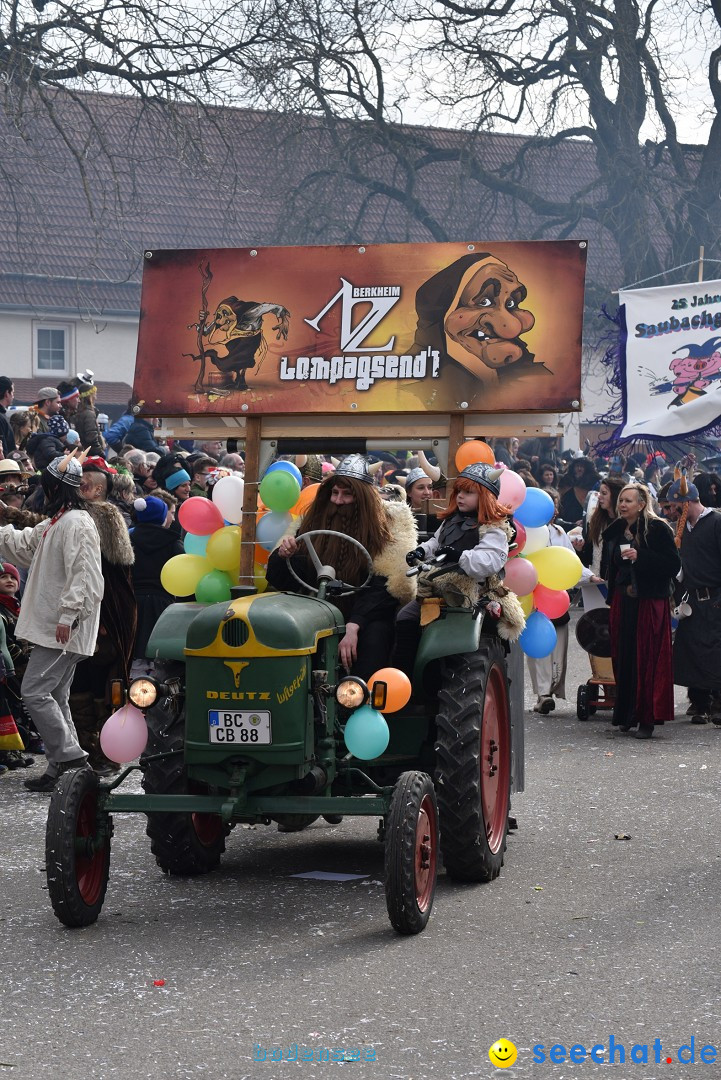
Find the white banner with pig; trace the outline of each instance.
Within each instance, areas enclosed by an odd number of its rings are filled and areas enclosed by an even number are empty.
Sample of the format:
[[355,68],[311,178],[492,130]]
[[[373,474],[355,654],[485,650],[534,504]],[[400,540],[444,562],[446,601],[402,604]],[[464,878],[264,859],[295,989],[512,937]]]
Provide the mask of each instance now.
[[719,423],[721,419],[721,280],[648,289],[620,290],[620,300],[625,308],[626,331],[623,399],[624,421],[619,434],[620,438],[644,437],[677,438],[700,432]]

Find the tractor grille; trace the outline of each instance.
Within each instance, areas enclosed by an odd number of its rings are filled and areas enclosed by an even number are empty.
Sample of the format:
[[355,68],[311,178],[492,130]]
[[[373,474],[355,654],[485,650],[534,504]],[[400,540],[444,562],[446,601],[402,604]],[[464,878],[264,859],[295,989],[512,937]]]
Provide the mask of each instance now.
[[244,620],[237,618],[230,620],[223,625],[222,632],[222,638],[225,644],[231,647],[238,648],[244,645],[248,641],[249,635],[249,630]]

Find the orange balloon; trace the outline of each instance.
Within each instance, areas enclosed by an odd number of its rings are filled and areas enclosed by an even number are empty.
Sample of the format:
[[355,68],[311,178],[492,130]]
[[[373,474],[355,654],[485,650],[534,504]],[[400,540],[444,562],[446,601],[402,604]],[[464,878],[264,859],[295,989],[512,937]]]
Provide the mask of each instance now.
[[299,497],[295,505],[291,508],[290,513],[297,516],[305,514],[314,500],[320,486],[318,482],[302,489]]
[[480,462],[491,465],[495,464],[495,456],[494,452],[488,444],[480,440],[472,440],[463,443],[459,448],[455,457],[455,461],[456,467],[459,473],[468,466]]
[[410,699],[412,691],[411,683],[407,675],[400,670],[392,667],[388,667],[379,670],[373,674],[368,683],[372,695],[374,682],[385,682],[387,686],[386,705],[380,710],[384,713],[394,712],[403,708]]
[[271,553],[260,546],[261,545],[256,544],[254,550],[254,561],[264,566],[267,564]]

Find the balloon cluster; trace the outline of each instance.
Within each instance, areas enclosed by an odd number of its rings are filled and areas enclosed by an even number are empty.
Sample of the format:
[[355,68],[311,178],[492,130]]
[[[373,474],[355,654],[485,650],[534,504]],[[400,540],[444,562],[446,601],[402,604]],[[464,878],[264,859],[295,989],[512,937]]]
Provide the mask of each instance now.
[[[518,642],[528,657],[540,658],[550,655],[556,644],[556,630],[551,620],[559,618],[568,611],[570,600],[566,590],[575,586],[581,577],[582,565],[577,555],[566,547],[549,547],[550,534],[548,526],[554,517],[555,507],[552,499],[543,489],[527,488],[519,474],[498,464],[503,470],[500,480],[499,503],[512,508],[517,532],[516,545],[506,565],[504,585],[517,594],[526,619],[526,626]],[[458,471],[475,462],[495,463],[493,452],[486,442],[470,441],[462,444],[455,458]]]
[[[189,596],[194,594],[197,601],[206,603],[223,602],[231,598],[231,586],[238,582],[242,536],[244,481],[236,475],[227,475],[217,481],[212,490],[212,498],[192,497],[183,502],[178,513],[178,521],[187,534],[184,542],[185,554],[175,556],[166,562],[161,572],[161,583],[167,592],[175,596]],[[277,461],[269,467],[260,483],[256,527],[254,583],[260,593],[266,589],[265,568],[269,554],[279,540],[288,530],[294,516],[304,513],[315,497],[319,484],[301,490],[301,474],[295,465],[287,461]]]
[[368,685],[372,696],[374,684],[381,681],[386,684],[386,702],[381,712],[375,709],[369,704],[362,705],[351,714],[345,725],[344,737],[347,748],[354,757],[364,760],[371,760],[380,756],[388,746],[390,735],[389,728],[384,714],[395,712],[403,708],[411,698],[411,683],[405,673],[395,668],[384,668],[378,670],[369,680]]

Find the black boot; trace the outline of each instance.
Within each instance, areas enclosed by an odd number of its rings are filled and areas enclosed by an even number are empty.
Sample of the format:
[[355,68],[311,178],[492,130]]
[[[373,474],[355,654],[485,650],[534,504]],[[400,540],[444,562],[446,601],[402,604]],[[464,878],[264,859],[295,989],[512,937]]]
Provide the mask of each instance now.
[[421,636],[421,628],[419,623],[413,620],[402,619],[396,623],[396,629],[395,646],[392,658],[392,666],[401,669],[410,679],[412,677],[415,660]]

